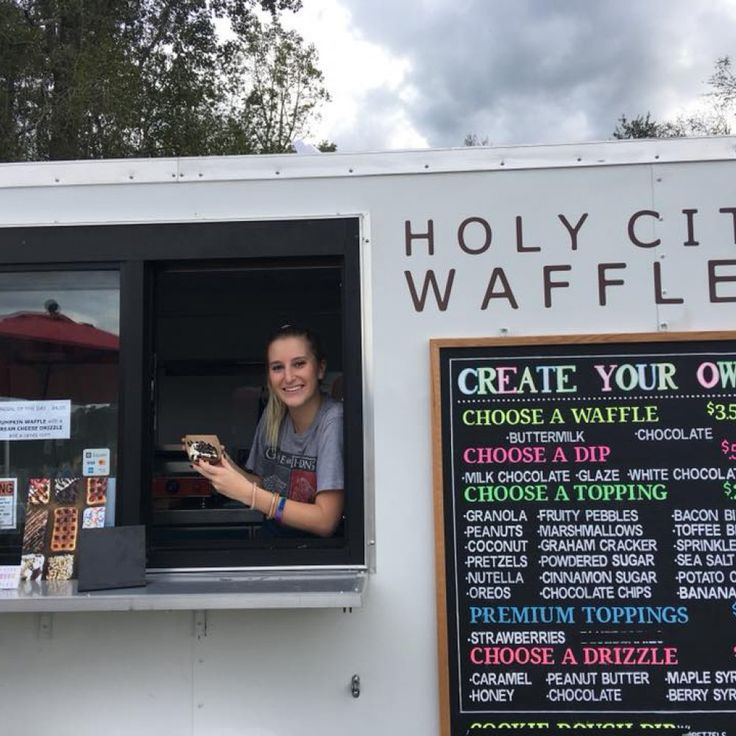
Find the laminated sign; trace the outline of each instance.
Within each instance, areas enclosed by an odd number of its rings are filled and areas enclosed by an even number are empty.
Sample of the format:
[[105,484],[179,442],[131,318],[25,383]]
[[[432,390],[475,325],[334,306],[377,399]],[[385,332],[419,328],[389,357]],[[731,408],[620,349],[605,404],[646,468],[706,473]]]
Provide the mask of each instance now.
[[0,401],[0,440],[18,441],[27,440],[70,439],[70,431],[71,402],[67,400],[49,400],[45,401]]
[[0,530],[12,530],[16,528],[17,482],[17,478],[0,478]]

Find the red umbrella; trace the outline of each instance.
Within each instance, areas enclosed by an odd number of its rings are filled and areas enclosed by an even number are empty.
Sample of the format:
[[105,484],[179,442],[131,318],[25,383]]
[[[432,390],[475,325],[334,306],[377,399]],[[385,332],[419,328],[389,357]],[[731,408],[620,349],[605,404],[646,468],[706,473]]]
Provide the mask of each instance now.
[[68,317],[57,312],[18,312],[0,317],[0,337],[13,338],[104,351],[119,351],[119,339],[117,335],[99,329],[89,324],[77,322]]
[[35,399],[66,397],[80,403],[105,403],[113,400],[117,393],[119,336],[85,323],[79,322],[59,313],[57,303],[49,300],[46,312],[32,312],[22,311],[0,316],[0,394]]

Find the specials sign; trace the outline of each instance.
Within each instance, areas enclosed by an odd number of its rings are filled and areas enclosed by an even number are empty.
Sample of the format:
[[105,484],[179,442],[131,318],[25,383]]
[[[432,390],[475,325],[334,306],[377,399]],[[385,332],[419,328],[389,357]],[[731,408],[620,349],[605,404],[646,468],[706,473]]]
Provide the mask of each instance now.
[[736,735],[736,333],[639,334],[638,335],[432,341],[436,528],[441,701],[443,735],[488,732],[559,734],[584,727],[588,732],[647,733],[659,728],[678,735],[705,731]]
[[29,440],[70,439],[71,400],[47,400],[35,401],[15,400],[0,402],[0,440],[8,440],[12,441]]

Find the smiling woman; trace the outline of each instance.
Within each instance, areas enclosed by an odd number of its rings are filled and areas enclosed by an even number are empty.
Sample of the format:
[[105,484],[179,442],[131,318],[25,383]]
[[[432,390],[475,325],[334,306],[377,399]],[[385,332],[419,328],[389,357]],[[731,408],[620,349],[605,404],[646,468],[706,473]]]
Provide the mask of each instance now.
[[266,518],[260,529],[260,536],[271,537],[317,535],[325,538],[333,535],[341,519],[344,503],[343,440],[343,404],[320,392],[320,384],[326,372],[326,361],[317,336],[306,328],[284,325],[268,339],[266,362],[267,367],[268,405],[258,424],[245,471],[237,467],[227,456],[218,464],[195,461],[194,466],[220,493],[264,514]]

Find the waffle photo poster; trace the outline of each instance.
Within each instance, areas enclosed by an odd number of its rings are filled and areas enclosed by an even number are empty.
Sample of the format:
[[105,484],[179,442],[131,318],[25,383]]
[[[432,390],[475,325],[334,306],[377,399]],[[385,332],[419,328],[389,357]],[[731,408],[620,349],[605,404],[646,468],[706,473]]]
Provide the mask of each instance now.
[[58,477],[54,478],[35,478],[29,480],[21,563],[21,580],[28,581],[39,580],[64,581],[76,578],[79,531],[83,528],[99,528],[104,526],[108,484],[108,479],[104,477]]

